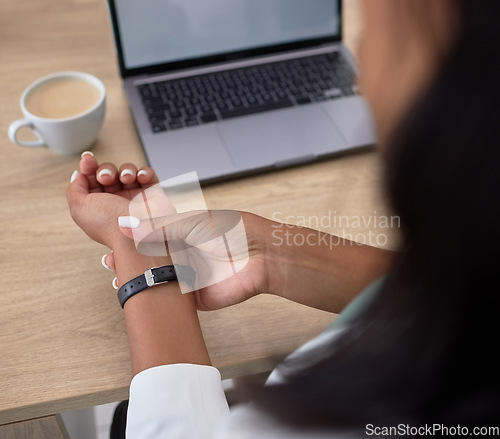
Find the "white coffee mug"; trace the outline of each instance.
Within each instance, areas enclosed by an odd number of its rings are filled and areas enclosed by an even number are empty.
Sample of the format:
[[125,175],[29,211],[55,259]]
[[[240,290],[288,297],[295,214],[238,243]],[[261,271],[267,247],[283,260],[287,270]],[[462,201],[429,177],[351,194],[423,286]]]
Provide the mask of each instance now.
[[[49,147],[58,153],[65,155],[78,154],[90,148],[96,139],[103,123],[105,113],[106,97],[106,91],[102,82],[95,76],[81,72],[59,72],[40,78],[27,87],[22,94],[20,100],[20,105],[24,118],[13,122],[9,127],[8,134],[11,141],[21,146],[30,147]],[[19,130],[24,127],[30,127],[38,139],[34,141],[26,141],[18,139],[17,135]]]

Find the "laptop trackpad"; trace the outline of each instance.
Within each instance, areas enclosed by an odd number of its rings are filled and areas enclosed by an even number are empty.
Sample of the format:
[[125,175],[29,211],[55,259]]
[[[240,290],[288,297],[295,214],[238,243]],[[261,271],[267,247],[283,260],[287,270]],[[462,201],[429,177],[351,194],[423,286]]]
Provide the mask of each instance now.
[[353,96],[338,100],[333,100],[325,102],[323,106],[350,145],[356,146],[361,145],[369,145],[374,144],[376,140],[373,118],[371,112],[364,99],[360,96]]
[[336,128],[324,110],[320,106],[308,105],[306,106],[274,111],[228,120],[218,124],[218,129],[233,161],[237,168],[254,168],[264,166],[271,166],[275,164],[301,158],[305,160],[313,158],[320,154],[340,149],[345,145],[345,141]]

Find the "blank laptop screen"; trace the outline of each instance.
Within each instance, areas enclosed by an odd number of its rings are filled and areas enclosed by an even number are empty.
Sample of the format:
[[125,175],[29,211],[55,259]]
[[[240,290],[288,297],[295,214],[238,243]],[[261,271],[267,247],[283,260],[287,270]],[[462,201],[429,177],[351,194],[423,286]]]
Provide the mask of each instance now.
[[340,31],[339,0],[131,0],[114,0],[115,8],[120,32],[124,66],[129,69],[180,61],[214,55],[319,38],[338,37]]

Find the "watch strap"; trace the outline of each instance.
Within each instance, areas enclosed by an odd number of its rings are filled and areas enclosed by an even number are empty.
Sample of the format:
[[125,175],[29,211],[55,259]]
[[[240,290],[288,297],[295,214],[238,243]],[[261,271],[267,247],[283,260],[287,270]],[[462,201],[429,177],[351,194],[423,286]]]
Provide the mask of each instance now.
[[142,274],[131,280],[120,287],[118,291],[118,299],[121,306],[123,309],[125,303],[129,298],[142,291],[150,287],[172,281],[184,281],[193,288],[196,277],[196,273],[192,267],[175,264],[173,265],[164,266],[148,269]]

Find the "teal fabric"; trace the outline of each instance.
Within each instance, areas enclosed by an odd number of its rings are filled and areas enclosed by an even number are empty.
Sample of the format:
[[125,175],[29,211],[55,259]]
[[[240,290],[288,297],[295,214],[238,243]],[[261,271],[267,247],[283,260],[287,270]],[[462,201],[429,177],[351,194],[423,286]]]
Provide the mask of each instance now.
[[386,277],[384,276],[375,281],[367,287],[346,306],[335,320],[328,326],[326,330],[335,329],[340,326],[346,326],[356,318],[373,301]]

